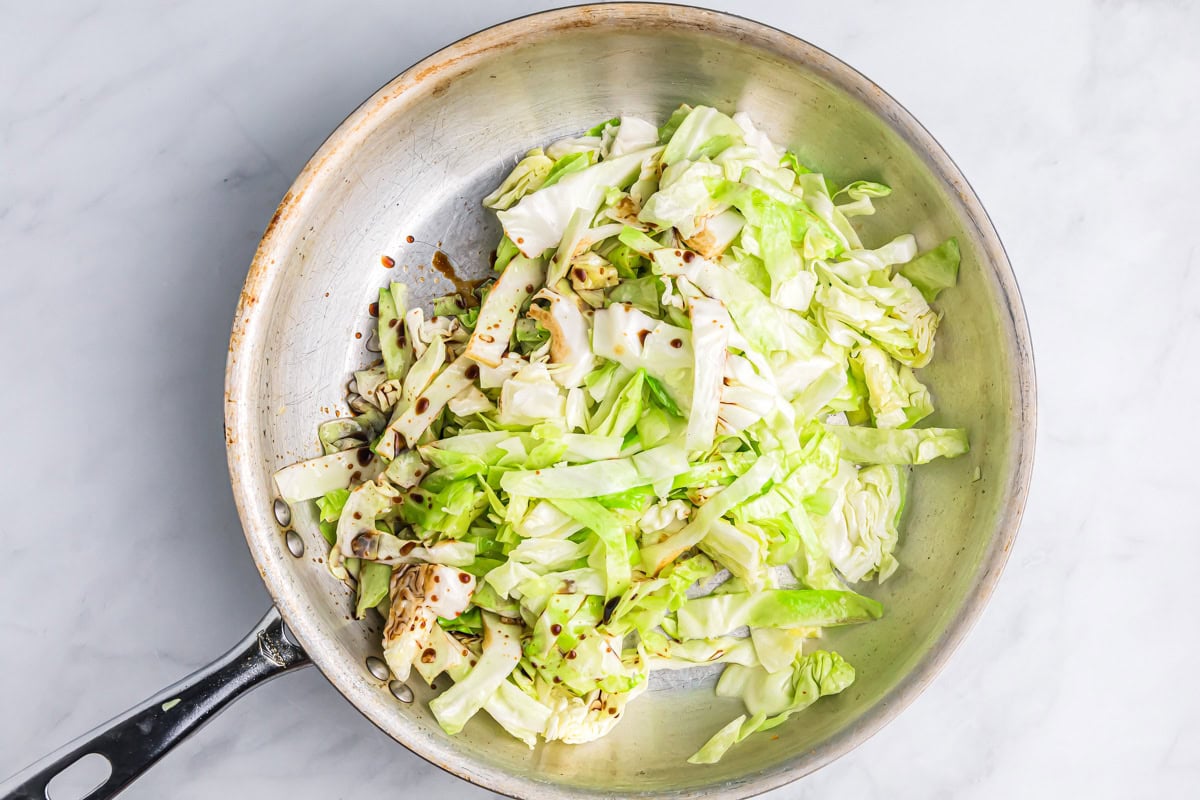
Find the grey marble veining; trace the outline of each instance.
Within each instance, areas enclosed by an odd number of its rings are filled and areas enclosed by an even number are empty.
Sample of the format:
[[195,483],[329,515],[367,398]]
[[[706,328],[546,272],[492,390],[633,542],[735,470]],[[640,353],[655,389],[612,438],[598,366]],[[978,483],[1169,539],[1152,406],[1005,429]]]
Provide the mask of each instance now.
[[[258,237],[292,178],[328,132],[375,88],[425,53],[488,24],[552,4],[493,1],[430,7],[409,3],[147,2],[7,5],[0,15],[0,424],[6,457],[0,494],[0,773],[7,774],[216,656],[256,621],[268,603],[244,545],[228,488],[221,431],[222,376],[232,309]],[[1071,1],[1051,4],[741,2],[713,3],[801,35],[861,69],[912,110],[954,156],[992,214],[1024,289],[1038,360],[1041,421],[1035,482],[1024,529],[992,604],[945,672],[909,711],[854,753],[772,798],[1192,797],[1200,783],[1200,690],[1195,679],[1200,531],[1194,510],[1200,430],[1189,418],[1200,391],[1200,279],[1194,235],[1200,208],[1190,189],[1200,177],[1200,6],[1188,3]],[[368,724],[313,670],[257,689],[129,789],[129,798],[486,796],[407,753]]]

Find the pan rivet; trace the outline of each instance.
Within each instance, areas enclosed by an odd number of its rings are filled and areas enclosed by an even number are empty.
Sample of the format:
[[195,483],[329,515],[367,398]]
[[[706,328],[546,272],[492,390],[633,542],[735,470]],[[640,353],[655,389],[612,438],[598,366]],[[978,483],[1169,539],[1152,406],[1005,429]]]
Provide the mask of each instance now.
[[403,703],[411,703],[414,699],[414,695],[410,687],[406,684],[398,680],[394,680],[389,683],[389,689],[394,696]]
[[385,662],[381,659],[375,656],[370,656],[366,658],[366,665],[370,673],[376,678],[381,681],[386,681],[390,675],[390,671]]
[[291,523],[291,510],[289,505],[281,498],[277,498],[274,502],[273,507],[274,515],[279,525],[286,527]]
[[377,332],[373,332],[368,339],[365,346],[368,351],[377,353],[382,351],[382,349],[379,337]]
[[286,547],[293,556],[299,558],[304,554],[305,546],[301,536],[294,530],[288,530],[285,534]]

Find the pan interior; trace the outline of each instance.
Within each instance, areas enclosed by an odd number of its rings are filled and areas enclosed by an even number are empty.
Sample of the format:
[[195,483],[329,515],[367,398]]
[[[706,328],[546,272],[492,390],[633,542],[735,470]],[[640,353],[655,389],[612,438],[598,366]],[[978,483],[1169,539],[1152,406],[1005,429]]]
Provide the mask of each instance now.
[[[917,692],[981,605],[1017,524],[1032,426],[1023,321],[1009,270],[985,216],[949,161],[889,98],[827,55],[777,31],[709,12],[617,6],[554,12],[480,34],[413,68],[357,111],[314,158],[273,222],[248,282],[231,349],[228,429],[235,488],[253,554],[289,623],[327,676],[374,722],[417,752],[475,782],[522,796],[669,794],[743,795],[769,788],[817,767],[864,738]],[[305,558],[292,558],[271,513],[273,470],[317,453],[316,425],[340,411],[351,372],[375,358],[365,347],[374,325],[367,306],[386,281],[405,280],[421,304],[453,288],[430,264],[440,247],[465,277],[482,277],[500,228],[479,202],[526,150],[624,113],[660,122],[681,101],[746,111],[773,136],[840,184],[859,178],[884,181],[895,191],[860,228],[869,247],[893,232],[914,231],[923,249],[956,235],[964,253],[959,286],[938,302],[945,314],[934,362],[921,375],[934,392],[938,413],[929,423],[968,427],[973,451],[965,457],[924,467],[916,473],[898,554],[903,567],[886,585],[861,587],[887,607],[880,622],[829,633],[826,641],[855,665],[859,678],[845,694],[823,700],[779,729],[734,749],[714,767],[687,766],[685,758],[741,709],[711,694],[712,674],[658,685],[637,701],[611,736],[584,746],[553,744],[530,751],[480,713],[458,738],[444,736],[426,708],[431,692],[414,676],[415,703],[403,705],[363,665],[378,649],[378,624],[351,621],[349,596],[319,562],[325,548],[309,508],[295,508],[295,526],[307,543]]]

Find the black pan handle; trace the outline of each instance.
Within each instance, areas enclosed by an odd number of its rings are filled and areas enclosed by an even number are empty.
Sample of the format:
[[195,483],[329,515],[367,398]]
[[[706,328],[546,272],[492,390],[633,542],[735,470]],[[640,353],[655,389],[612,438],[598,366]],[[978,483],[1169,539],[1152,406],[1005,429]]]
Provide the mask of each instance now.
[[286,672],[312,663],[304,651],[286,636],[283,621],[278,611],[273,607],[246,637],[222,657],[114,719],[68,744],[0,784],[0,800],[47,800],[47,786],[52,780],[88,754],[98,754],[108,762],[112,772],[101,784],[82,796],[79,800],[100,800],[114,797],[173,748],[211,719],[245,691]]

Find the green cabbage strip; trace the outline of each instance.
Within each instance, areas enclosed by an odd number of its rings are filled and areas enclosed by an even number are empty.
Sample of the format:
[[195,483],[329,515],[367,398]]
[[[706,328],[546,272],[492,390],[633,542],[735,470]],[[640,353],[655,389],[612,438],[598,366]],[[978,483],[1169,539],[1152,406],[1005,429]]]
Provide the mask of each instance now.
[[699,543],[707,534],[712,523],[760,491],[776,470],[777,463],[772,456],[763,455],[746,472],[711,498],[698,509],[691,522],[681,530],[660,543],[642,548],[641,555],[643,567],[650,574],[655,574],[685,551]]
[[842,448],[842,457],[857,464],[874,464],[913,465],[924,464],[938,457],[952,458],[966,453],[969,449],[967,433],[964,429],[927,428],[921,429],[893,430],[876,429],[856,426],[827,426],[827,430],[840,441]]
[[802,589],[791,590],[775,589],[749,593],[716,594],[689,601],[677,613],[679,635],[684,639],[704,638],[726,634],[743,626],[760,627],[825,627],[865,622],[882,617],[882,607],[878,602],[852,592]]
[[782,724],[794,713],[807,707],[822,696],[839,693],[853,683],[855,676],[854,669],[835,652],[818,651],[798,659],[791,674],[784,673],[783,681],[772,680],[772,674],[760,668],[750,668],[733,665],[727,667],[718,686],[718,693],[727,696],[744,696],[757,690],[759,694],[772,694],[774,712],[759,711],[748,719],[745,715],[737,717],[715,734],[687,761],[694,764],[714,764],[734,745],[756,732],[769,730]]
[[686,471],[690,467],[681,448],[674,445],[663,445],[626,458],[598,461],[586,464],[525,471],[506,472],[501,479],[501,488],[510,494],[528,497],[563,499],[583,499],[595,497],[600,492],[611,494],[670,479]]

